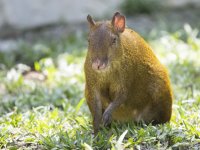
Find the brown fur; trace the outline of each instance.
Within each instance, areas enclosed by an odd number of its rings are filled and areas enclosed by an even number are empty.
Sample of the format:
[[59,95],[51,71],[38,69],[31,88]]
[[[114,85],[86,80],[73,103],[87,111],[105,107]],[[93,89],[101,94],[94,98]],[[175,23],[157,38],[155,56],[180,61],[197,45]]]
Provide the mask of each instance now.
[[[166,68],[162,65],[154,54],[152,50],[148,45],[137,33],[127,27],[121,32],[116,31],[112,22],[108,21],[106,22],[98,22],[90,26],[89,41],[88,52],[86,57],[84,69],[86,78],[85,95],[89,108],[93,117],[94,132],[97,133],[100,125],[103,121],[103,125],[110,125],[111,120],[126,121],[143,121],[147,123],[153,122],[154,123],[164,123],[170,120],[172,109],[172,94],[169,77]],[[99,65],[105,64],[106,68],[99,70],[94,70],[92,66],[96,59],[100,60]],[[117,37],[116,43],[112,41],[114,36]]]

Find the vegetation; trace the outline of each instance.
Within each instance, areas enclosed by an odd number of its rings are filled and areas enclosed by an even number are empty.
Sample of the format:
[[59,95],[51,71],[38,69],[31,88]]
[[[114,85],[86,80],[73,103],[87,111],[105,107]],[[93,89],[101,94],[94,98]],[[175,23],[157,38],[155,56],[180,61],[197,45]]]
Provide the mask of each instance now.
[[192,29],[189,25],[185,25],[184,28],[173,33],[163,32],[157,38],[146,35],[144,35],[153,48],[156,54],[163,63],[168,67],[173,87],[174,95],[173,115],[170,123],[156,126],[130,123],[122,124],[116,122],[112,124],[111,129],[103,128],[95,139],[92,134],[92,127],[90,114],[85,102],[84,95],[84,84],[83,65],[86,52],[86,43],[80,37],[77,38],[73,36],[69,38],[53,43],[40,42],[28,45],[24,43],[18,47],[21,50],[10,53],[2,52],[0,55],[1,59],[0,82],[0,149],[103,149],[165,149],[200,149],[200,127],[199,129],[200,119],[199,117],[200,111],[200,39],[198,36],[198,30]]
[[123,12],[128,15],[141,14],[141,13],[146,14],[152,13],[158,11],[159,11],[165,7],[162,6],[162,2],[159,0],[125,0],[124,4],[123,2],[121,7],[123,11]]

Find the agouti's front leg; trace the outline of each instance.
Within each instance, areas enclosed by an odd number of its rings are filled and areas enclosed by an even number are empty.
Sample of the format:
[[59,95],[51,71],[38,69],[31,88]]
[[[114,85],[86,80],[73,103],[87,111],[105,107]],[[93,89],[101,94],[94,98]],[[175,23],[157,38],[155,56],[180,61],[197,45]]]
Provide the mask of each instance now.
[[124,103],[126,95],[125,93],[120,92],[120,93],[116,95],[116,97],[113,102],[110,103],[103,114],[103,119],[102,117],[103,121],[103,125],[105,126],[109,126],[111,124],[112,120],[112,112],[122,104]]
[[93,121],[94,135],[96,135],[98,133],[100,126],[102,118],[102,105],[99,94],[97,93],[95,94],[94,103],[94,112]]

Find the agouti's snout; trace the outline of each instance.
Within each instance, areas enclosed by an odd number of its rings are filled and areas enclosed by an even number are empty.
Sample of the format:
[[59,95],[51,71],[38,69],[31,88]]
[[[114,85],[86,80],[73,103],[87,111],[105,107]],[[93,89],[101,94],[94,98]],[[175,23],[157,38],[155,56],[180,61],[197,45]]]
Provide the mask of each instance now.
[[107,61],[105,60],[101,60],[98,58],[92,61],[92,69],[96,71],[100,71],[106,69],[107,67]]

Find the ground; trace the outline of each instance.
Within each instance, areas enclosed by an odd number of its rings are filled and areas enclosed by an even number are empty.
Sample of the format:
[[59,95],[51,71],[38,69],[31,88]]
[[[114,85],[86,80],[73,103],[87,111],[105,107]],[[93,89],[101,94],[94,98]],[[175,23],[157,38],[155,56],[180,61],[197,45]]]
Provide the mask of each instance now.
[[[162,63],[166,65],[169,71],[174,94],[173,111],[171,122],[163,125],[154,126],[150,125],[129,123],[124,124],[116,123],[112,124],[111,129],[107,128],[103,128],[96,138],[92,134],[91,116],[85,101],[84,94],[84,80],[83,65],[87,49],[86,36],[86,32],[73,32],[66,37],[59,34],[57,38],[37,39],[34,33],[37,32],[21,34],[18,38],[11,38],[7,37],[0,41],[3,43],[12,41],[15,51],[9,51],[12,46],[2,46],[6,50],[0,52],[0,145],[0,149],[105,149],[183,149],[200,149],[200,88],[200,40],[199,36],[198,25],[194,23],[195,19],[185,21],[184,18],[176,21],[176,17],[168,26],[165,24],[170,18],[169,13],[166,13],[166,19],[160,20],[159,16],[137,16],[128,19],[128,24],[141,34],[151,46],[155,53]],[[49,32],[42,30],[48,38]],[[86,24],[79,29],[85,30]],[[66,30],[60,26],[59,31]],[[55,35],[51,29],[50,33]],[[170,27],[175,24],[173,29]],[[137,19],[137,23],[133,22]]]

